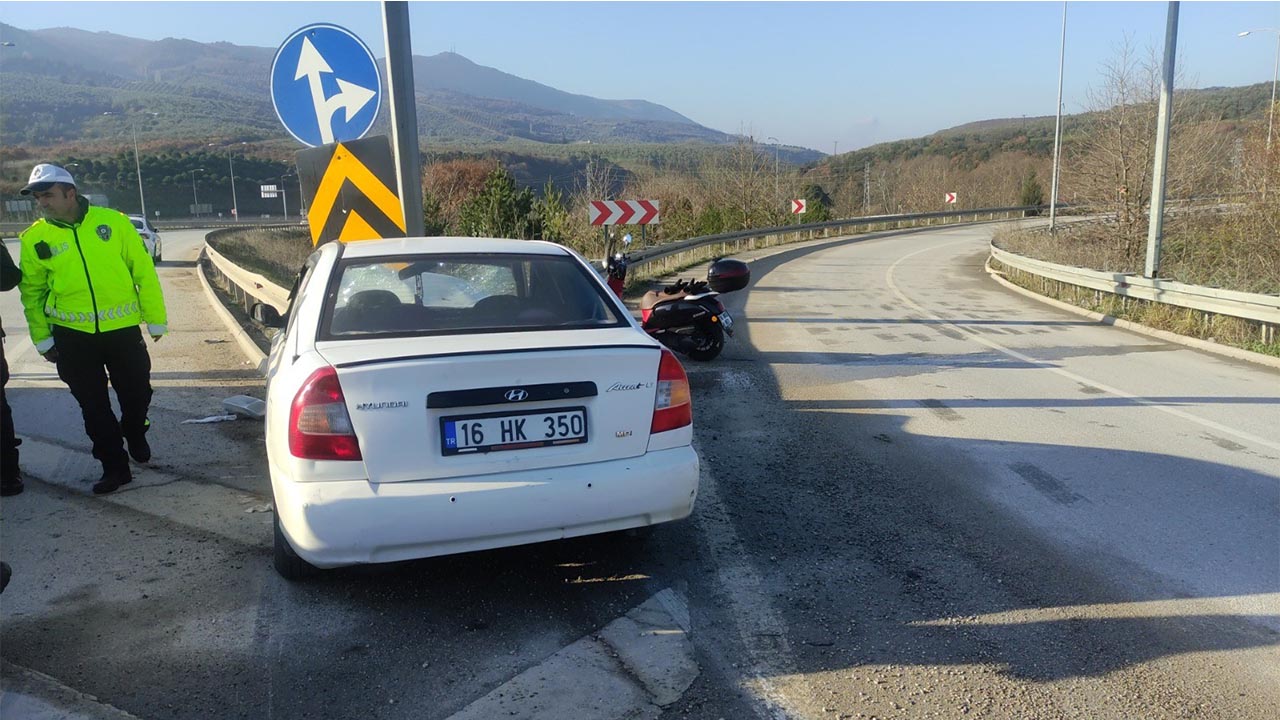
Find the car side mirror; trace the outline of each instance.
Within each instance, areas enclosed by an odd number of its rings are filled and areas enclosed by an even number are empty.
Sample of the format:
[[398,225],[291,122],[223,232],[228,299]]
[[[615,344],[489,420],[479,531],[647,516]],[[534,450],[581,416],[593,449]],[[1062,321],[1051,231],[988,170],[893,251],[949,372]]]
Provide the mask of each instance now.
[[254,321],[265,327],[272,328],[283,328],[285,323],[280,313],[274,306],[263,303],[254,303],[250,309],[250,314]]

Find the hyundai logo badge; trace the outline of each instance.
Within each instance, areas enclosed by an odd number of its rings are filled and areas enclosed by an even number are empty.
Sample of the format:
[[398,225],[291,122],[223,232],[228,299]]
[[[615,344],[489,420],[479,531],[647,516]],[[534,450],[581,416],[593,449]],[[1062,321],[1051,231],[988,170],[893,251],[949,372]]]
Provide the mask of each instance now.
[[520,402],[526,400],[528,397],[528,392],[522,389],[511,389],[506,392],[504,396],[506,400],[513,402]]

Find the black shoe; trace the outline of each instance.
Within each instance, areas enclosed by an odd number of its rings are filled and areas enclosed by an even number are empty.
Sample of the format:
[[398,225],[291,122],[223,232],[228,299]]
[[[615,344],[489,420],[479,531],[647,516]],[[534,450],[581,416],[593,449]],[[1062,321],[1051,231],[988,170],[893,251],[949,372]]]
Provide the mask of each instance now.
[[129,454],[137,463],[147,463],[151,458],[151,450],[147,441],[144,435],[140,435],[130,438],[126,438]]
[[0,482],[0,496],[8,497],[22,493],[24,489],[23,481],[18,477],[13,479]]
[[114,491],[120,487],[131,482],[132,478],[130,471],[126,468],[119,470],[105,470],[99,482],[93,485],[93,493],[97,495],[109,493]]
[[0,561],[0,592],[3,592],[4,589],[9,583],[12,573],[10,566],[6,563]]
[[126,436],[129,455],[138,463],[147,463],[151,458],[151,450],[145,436],[150,427],[150,420],[146,419],[141,433],[131,437]]

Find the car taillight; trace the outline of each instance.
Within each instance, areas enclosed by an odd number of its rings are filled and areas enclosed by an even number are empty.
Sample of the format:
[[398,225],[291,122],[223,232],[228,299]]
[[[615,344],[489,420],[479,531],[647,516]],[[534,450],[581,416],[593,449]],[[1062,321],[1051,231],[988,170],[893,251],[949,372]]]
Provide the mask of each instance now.
[[687,376],[681,364],[671,351],[663,348],[658,373],[657,391],[651,426],[651,433],[658,433],[690,425],[692,421],[691,394]]
[[289,429],[289,446],[291,454],[299,458],[315,460],[361,460],[362,457],[335,368],[325,367],[314,371],[296,395],[291,406]]

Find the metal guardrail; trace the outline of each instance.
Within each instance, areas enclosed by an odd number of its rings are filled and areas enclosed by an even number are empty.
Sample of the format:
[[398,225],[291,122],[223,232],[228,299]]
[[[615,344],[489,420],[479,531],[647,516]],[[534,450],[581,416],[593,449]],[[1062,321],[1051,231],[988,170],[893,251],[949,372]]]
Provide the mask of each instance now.
[[990,248],[991,257],[1006,267],[1055,281],[1130,298],[1167,304],[1213,314],[1245,319],[1263,324],[1263,341],[1268,342],[1276,336],[1276,331],[1280,324],[1280,295],[1258,294],[1204,287],[1130,274],[1098,271],[1056,264],[1015,254],[999,248],[992,244]]
[[[819,231],[825,237],[842,234],[848,228],[864,228],[868,231],[898,229],[906,227],[929,226],[936,220],[941,224],[965,222],[964,218],[973,217],[969,222],[979,222],[1008,219],[1014,216],[1025,217],[1028,213],[1048,210],[1048,205],[996,208],[985,208],[927,213],[854,217],[814,223],[737,231],[693,238],[640,249],[628,254],[630,271],[634,272],[639,266],[656,261],[677,258],[676,262],[667,265],[682,265],[693,256],[694,251],[716,245],[723,245],[721,254],[728,254],[730,248],[737,250],[745,243],[753,249],[814,239]],[[789,235],[796,235],[795,239],[785,239]],[[775,237],[779,241],[767,241]]]
[[[1045,205],[1007,208],[990,208],[929,213],[859,217],[799,225],[741,231],[698,237],[637,250],[631,257],[631,268],[654,261],[672,258],[716,244],[728,246],[767,237],[779,237],[782,241],[763,245],[801,241],[800,235],[808,233],[810,240],[816,232],[839,234],[843,228],[865,226],[873,230],[881,224],[887,229],[913,226],[922,221],[929,225],[935,220],[946,221],[952,219],[959,221],[973,215],[973,222],[982,222],[981,216],[986,215],[993,221],[997,216],[1024,215],[1028,212],[1048,209]],[[288,291],[259,274],[243,270],[217,252],[207,242],[201,265],[211,269],[217,282],[247,311],[254,301],[274,305],[282,314],[287,306]],[[226,227],[214,231],[207,237],[214,237],[240,227],[249,227],[247,222],[238,226]],[[796,240],[785,240],[786,235],[797,235]]]
[[279,312],[284,313],[288,305],[288,290],[277,285],[262,275],[245,270],[234,264],[206,243],[200,262],[202,266],[213,271],[211,279],[223,288],[242,308],[246,314],[254,302],[262,302],[274,306]]

